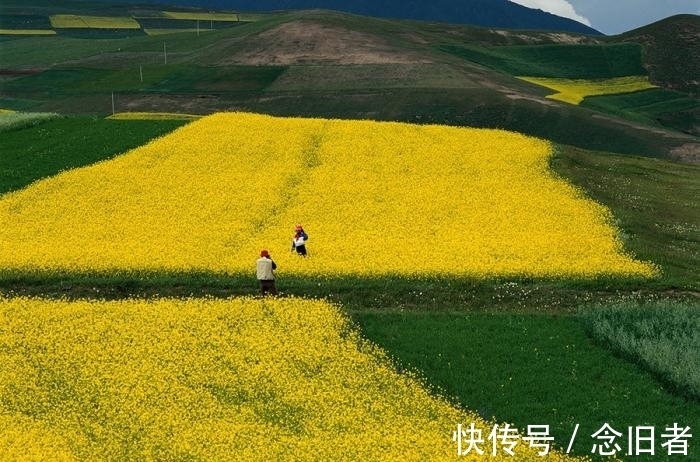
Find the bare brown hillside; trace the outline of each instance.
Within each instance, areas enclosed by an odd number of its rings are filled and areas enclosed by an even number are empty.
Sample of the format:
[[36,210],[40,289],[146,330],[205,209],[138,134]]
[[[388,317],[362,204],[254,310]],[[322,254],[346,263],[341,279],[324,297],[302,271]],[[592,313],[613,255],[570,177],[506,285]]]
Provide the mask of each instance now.
[[233,54],[227,59],[222,60],[221,64],[276,65],[315,64],[352,64],[429,63],[431,59],[419,53],[408,53],[403,49],[391,45],[377,35],[306,19],[284,23],[250,38],[242,45],[243,49]]

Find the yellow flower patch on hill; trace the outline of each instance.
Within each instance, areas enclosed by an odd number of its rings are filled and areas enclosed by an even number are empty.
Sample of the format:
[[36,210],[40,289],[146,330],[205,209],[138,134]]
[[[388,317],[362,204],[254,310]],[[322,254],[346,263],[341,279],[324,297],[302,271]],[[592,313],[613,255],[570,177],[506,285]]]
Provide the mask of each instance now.
[[55,35],[56,31],[49,29],[4,29],[0,28],[0,35]]
[[164,11],[163,15],[169,18],[181,20],[191,20],[214,21],[238,21],[238,15],[234,13],[201,12],[176,12]]
[[59,29],[64,28],[81,28],[104,29],[140,29],[140,24],[134,19],[130,17],[102,16],[79,15],[63,14],[50,15],[50,20],[52,27]]
[[[374,122],[288,118],[226,112],[200,119],[115,159],[60,174],[0,199],[0,267],[26,270],[88,272],[115,270],[249,272],[261,248],[268,248],[280,265],[280,274],[385,276],[441,274],[483,277],[513,275],[556,277],[587,277],[601,275],[653,276],[655,267],[626,256],[608,210],[588,199],[566,182],[553,176],[547,166],[553,148],[544,141],[506,131]],[[294,224],[302,223],[309,235],[309,259],[298,258],[289,251]]]
[[546,97],[576,105],[581,103],[585,97],[590,96],[627,93],[646,89],[657,88],[655,85],[651,84],[646,76],[629,76],[607,79],[596,80],[576,79],[542,78],[538,77],[520,77],[520,79],[557,91],[557,93]]

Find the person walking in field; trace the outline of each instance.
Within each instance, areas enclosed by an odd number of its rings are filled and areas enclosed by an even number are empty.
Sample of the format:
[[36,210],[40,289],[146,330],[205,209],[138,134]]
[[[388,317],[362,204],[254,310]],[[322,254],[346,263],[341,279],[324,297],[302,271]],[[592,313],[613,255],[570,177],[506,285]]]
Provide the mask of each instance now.
[[275,284],[274,270],[276,270],[277,266],[273,260],[268,250],[263,249],[260,253],[260,257],[256,262],[256,272],[262,296],[264,296],[268,294],[277,295],[277,290]]
[[308,236],[301,225],[297,224],[295,227],[295,233],[293,238],[292,243],[291,251],[296,251],[300,255],[305,257],[307,256],[306,241],[308,240]]

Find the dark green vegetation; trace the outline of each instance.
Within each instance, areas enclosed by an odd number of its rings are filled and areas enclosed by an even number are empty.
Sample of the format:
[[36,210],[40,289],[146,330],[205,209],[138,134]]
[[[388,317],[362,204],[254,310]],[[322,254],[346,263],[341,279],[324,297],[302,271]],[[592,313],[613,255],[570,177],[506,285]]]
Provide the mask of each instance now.
[[0,18],[0,28],[5,29],[53,29],[49,18],[47,15],[33,14],[3,14]]
[[4,85],[4,89],[19,98],[30,98],[34,95],[41,94],[48,98],[60,98],[92,95],[103,95],[110,91],[119,92],[180,93],[216,92],[222,88],[231,93],[242,92],[246,94],[259,92],[272,83],[285,69],[284,67],[265,66],[222,66],[213,68],[200,66],[185,67],[172,65],[153,65],[145,68],[129,69],[120,71],[90,68],[50,69],[39,74],[30,75],[11,80]]
[[688,15],[681,15],[630,31],[616,38],[616,41],[632,42],[642,44],[644,51],[644,61],[652,65],[647,66],[651,81],[664,87],[692,93],[697,96],[700,84],[696,78],[700,73],[700,60],[698,60],[698,51],[700,47],[700,34],[698,34],[698,16]]
[[568,147],[560,149],[550,162],[554,171],[574,184],[582,188],[588,196],[610,208],[614,215],[626,248],[639,258],[655,262],[663,269],[663,277],[657,281],[648,281],[643,286],[653,291],[663,286],[672,291],[694,290],[696,295],[700,284],[700,212],[700,166],[629,156],[615,156],[604,153],[596,153]]
[[[630,353],[611,346],[617,338],[589,337],[577,310],[594,306],[625,332],[634,332],[640,321],[615,306],[647,307],[655,300],[690,317],[700,309],[700,167],[698,163],[698,115],[697,78],[699,17],[678,17],[618,37],[558,36],[542,31],[504,31],[367,18],[324,12],[303,12],[265,17],[260,21],[196,36],[190,32],[160,37],[88,40],[65,37],[12,38],[1,41],[0,107],[79,114],[0,135],[0,191],[10,191],[56,172],[108,158],[174,128],[183,122],[110,121],[99,118],[111,112],[111,93],[115,91],[116,109],[201,113],[224,110],[248,110],[280,115],[342,117],[507,128],[558,142],[551,164],[553,171],[611,209],[627,249],[638,258],[658,263],[663,274],[655,280],[457,280],[449,278],[311,280],[287,277],[277,283],[285,294],[327,298],[341,303],[366,337],[383,347],[401,368],[418,369],[430,384],[468,408],[520,427],[548,423],[559,447],[566,447],[575,423],[582,425],[574,448],[581,456],[591,453],[590,435],[606,422],[625,435],[629,426],[654,425],[659,433],[674,422],[695,427],[689,460],[700,460],[697,432],[700,406],[689,385],[671,380],[662,372],[645,364],[637,349]],[[251,275],[193,274],[20,274],[0,270],[0,293],[113,298],[129,296],[254,294],[257,288]],[[547,90],[515,79],[512,74],[583,77],[646,73],[663,88],[626,95],[590,98],[579,107],[544,100]],[[655,326],[657,338],[674,338],[685,328],[672,323]],[[689,344],[685,363],[700,357],[696,342]],[[77,6],[62,1],[60,9],[45,1],[44,7],[66,11]],[[1,13],[18,1],[3,2]],[[333,44],[332,38],[340,35],[346,40]]]
[[644,123],[653,124],[658,123],[663,126],[674,127],[683,132],[696,136],[700,135],[700,127],[697,122],[698,118],[698,106],[697,99],[685,93],[666,89],[652,89],[632,93],[617,95],[595,96],[585,98],[581,106],[638,121]]
[[63,170],[80,167],[121,154],[150,140],[171,131],[185,122],[173,121],[110,120],[82,117],[74,117],[48,121],[30,128],[3,131],[0,143],[0,194],[24,187],[35,180],[54,175]]
[[[353,318],[362,328],[363,334],[394,355],[397,362],[405,368],[422,372],[428,381],[445,396],[451,397],[488,419],[495,415],[500,422],[508,422],[523,429],[530,425],[548,425],[557,447],[566,450],[576,425],[580,424],[572,451],[580,455],[590,455],[595,440],[590,436],[607,423],[627,438],[627,428],[646,425],[655,427],[658,435],[676,422],[694,430],[700,420],[700,404],[669,393],[651,376],[632,363],[614,356],[587,337],[576,318],[567,316],[470,313],[437,313],[412,312],[392,313],[365,312],[353,314]],[[633,456],[628,460],[674,460],[680,456],[668,457],[657,438],[655,456]],[[700,460],[700,451],[692,438],[687,460]],[[627,450],[626,444],[621,442],[624,454]]]
[[467,46],[443,46],[444,50],[455,55],[474,62],[518,76],[571,78],[582,79],[599,79],[646,74],[641,59],[642,49],[640,45],[635,43],[620,43],[604,44],[563,45],[559,44],[553,45],[507,46],[492,48],[474,48]]

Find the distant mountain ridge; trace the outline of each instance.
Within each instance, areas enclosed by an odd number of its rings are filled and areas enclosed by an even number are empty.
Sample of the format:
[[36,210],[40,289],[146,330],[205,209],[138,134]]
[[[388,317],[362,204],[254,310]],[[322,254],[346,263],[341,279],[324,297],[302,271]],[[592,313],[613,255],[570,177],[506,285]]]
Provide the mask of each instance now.
[[[122,0],[126,2],[141,3],[153,3],[222,10],[233,10],[251,12],[306,9],[325,9],[381,18],[405,19],[475,25],[485,27],[494,27],[516,29],[535,29],[573,32],[594,35],[602,35],[599,31],[576,21],[558,16],[539,10],[526,7],[507,0],[354,0],[350,2],[343,0]],[[104,2],[112,2],[115,0],[97,0]]]

